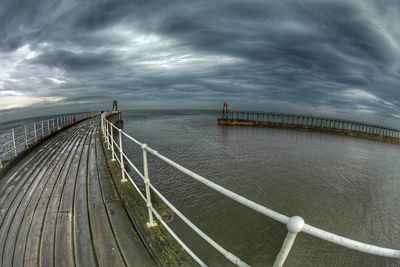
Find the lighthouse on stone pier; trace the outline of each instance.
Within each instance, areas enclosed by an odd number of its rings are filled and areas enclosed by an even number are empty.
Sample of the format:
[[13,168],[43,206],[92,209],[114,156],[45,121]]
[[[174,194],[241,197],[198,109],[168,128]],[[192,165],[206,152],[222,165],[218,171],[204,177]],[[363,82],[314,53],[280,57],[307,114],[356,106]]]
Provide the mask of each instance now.
[[117,101],[118,100],[113,100],[113,103],[112,112],[118,112]]

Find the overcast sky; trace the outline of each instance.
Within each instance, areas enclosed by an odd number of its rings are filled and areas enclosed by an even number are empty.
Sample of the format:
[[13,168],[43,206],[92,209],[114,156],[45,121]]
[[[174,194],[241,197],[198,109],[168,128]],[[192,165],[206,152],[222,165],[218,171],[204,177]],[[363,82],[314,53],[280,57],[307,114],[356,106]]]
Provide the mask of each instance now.
[[21,117],[75,111],[97,110],[109,108],[113,99],[118,100],[121,109],[151,109],[166,108],[221,109],[223,101],[228,101],[236,109],[303,113],[376,122],[400,127],[400,52],[400,1],[373,1],[363,0],[327,1],[323,0],[281,1],[214,0],[208,1],[148,1],[126,1],[18,0],[0,0],[0,121]]

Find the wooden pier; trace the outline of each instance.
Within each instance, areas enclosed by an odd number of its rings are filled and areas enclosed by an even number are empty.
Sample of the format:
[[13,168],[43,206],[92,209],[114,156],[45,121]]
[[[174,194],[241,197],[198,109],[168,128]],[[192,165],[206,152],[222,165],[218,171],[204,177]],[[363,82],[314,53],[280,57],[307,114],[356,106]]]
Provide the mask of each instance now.
[[400,130],[376,125],[353,121],[326,118],[314,116],[287,114],[283,113],[265,112],[247,112],[243,111],[229,110],[226,102],[224,106],[221,117],[217,121],[218,125],[233,126],[246,126],[265,127],[289,129],[308,130],[350,136],[360,137],[375,140],[400,144]]
[[99,133],[99,117],[90,118],[62,131],[44,142],[19,161],[6,172],[0,182],[0,266],[156,266],[155,262],[138,235],[126,211],[108,170]]
[[[0,266],[187,266],[206,265],[173,231],[164,220],[164,215],[170,215],[171,210],[201,237],[233,263],[247,265],[244,261],[218,244],[198,228],[164,197],[151,182],[148,173],[147,152],[214,190],[246,206],[288,226],[288,236],[296,236],[300,231],[336,244],[374,255],[398,258],[400,254],[398,250],[375,246],[339,236],[307,224],[300,216],[288,217],[243,197],[187,169],[125,133],[118,126],[122,118],[119,111],[105,113],[101,116],[92,116],[77,123],[63,124],[54,131],[47,124],[48,136],[41,127],[42,138],[36,142],[32,144],[25,138],[26,148],[18,153],[14,129],[12,133],[11,151],[15,154],[0,171]],[[219,125],[242,125],[315,130],[399,143],[400,135],[399,130],[361,123],[308,116],[272,113],[229,111],[225,105]],[[124,139],[127,147],[133,143],[142,149],[144,174],[139,171],[124,152]],[[282,266],[291,248],[285,240],[276,259],[277,266]],[[132,180],[130,174],[134,175],[129,166],[144,180],[144,193]],[[149,229],[150,214],[155,215],[160,224],[152,224]]]

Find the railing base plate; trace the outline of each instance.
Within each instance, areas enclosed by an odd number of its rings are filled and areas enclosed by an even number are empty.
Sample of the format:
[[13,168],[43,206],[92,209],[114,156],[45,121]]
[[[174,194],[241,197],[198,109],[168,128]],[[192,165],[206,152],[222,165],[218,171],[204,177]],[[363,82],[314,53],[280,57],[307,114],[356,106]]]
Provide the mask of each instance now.
[[146,225],[147,228],[150,229],[155,227],[158,226],[157,222],[154,222],[150,223],[152,222],[147,222]]

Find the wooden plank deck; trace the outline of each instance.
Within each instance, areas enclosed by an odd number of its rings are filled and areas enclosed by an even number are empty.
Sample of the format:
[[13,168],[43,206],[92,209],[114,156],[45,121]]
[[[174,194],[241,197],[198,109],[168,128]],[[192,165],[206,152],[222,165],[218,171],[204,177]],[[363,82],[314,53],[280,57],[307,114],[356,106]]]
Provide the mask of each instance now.
[[101,145],[101,139],[98,133],[99,119],[95,118],[81,122],[48,140],[29,154],[9,171],[0,182],[0,266],[155,266],[154,262],[141,241],[127,214],[108,171]]

